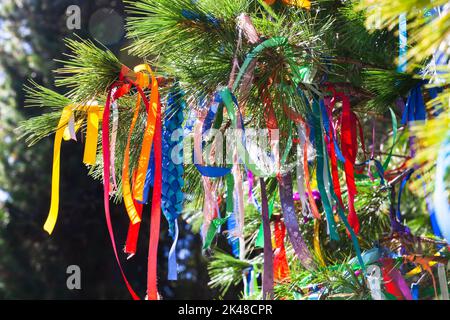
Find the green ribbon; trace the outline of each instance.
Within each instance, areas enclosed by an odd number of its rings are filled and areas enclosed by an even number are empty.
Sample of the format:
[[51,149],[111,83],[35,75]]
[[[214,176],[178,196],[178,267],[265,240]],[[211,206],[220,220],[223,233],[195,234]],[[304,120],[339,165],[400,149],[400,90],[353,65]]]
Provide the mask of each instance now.
[[287,38],[283,37],[273,37],[263,42],[253,49],[247,56],[234,82],[232,90],[233,92],[237,89],[244,74],[247,70],[253,59],[259,54],[266,49],[276,47],[287,46],[288,42]]
[[222,102],[219,106],[217,111],[215,120],[213,124],[213,128],[217,130],[219,130],[222,124],[223,120],[223,113],[224,107]]
[[203,247],[204,250],[209,248],[220,226],[224,224],[228,219],[230,216],[230,214],[227,214],[227,216],[223,218],[217,218],[211,221],[211,223],[207,233]]
[[287,144],[285,149],[281,160],[281,164],[284,165],[291,149],[293,144],[292,129],[292,124],[293,123],[289,122],[289,134]]
[[[241,140],[236,142],[237,151],[241,159],[249,170],[253,172],[257,176],[262,177],[273,176],[277,173],[265,173],[256,166],[255,161],[251,161],[251,157],[242,142]],[[227,110],[230,119],[232,123],[234,128],[238,129],[237,117],[236,114],[235,105],[232,96],[231,92],[227,87],[220,92],[220,94]]]
[[284,47],[286,53],[286,57],[292,72],[294,76],[292,80],[294,81],[295,87],[304,80],[310,71],[310,66],[300,66],[296,64],[294,57],[294,52],[292,48],[289,44],[288,39],[284,37],[273,37],[263,42],[253,49],[247,56],[237,76],[232,89],[233,93],[237,89],[244,74],[247,70],[253,59],[257,57],[261,52],[268,48]]
[[[349,231],[354,247],[357,258],[360,266],[363,271],[365,271],[365,264],[361,254],[361,251],[357,237],[350,225],[344,212],[344,208],[341,206],[341,202],[339,201],[332,184],[330,182],[329,187],[331,196],[335,202],[338,209],[337,211],[338,215],[343,222],[345,226]],[[325,158],[325,174],[327,175],[328,181],[331,181],[331,174],[330,174],[328,158]]]
[[[264,238],[263,225],[261,222],[258,234],[255,242],[255,246],[258,248],[264,248]],[[272,198],[269,203],[268,214],[269,212],[269,220],[272,216],[274,205],[274,198]]]
[[226,206],[226,210],[227,214],[230,213],[232,213],[234,209],[233,198],[234,182],[234,178],[232,174],[231,173],[226,176],[227,193]]
[[393,151],[397,141],[396,141],[398,129],[396,116],[394,112],[391,108],[389,108],[391,115],[392,124],[393,130],[393,143],[387,158],[386,159],[383,165],[384,170],[386,170],[388,167],[391,160]]
[[321,122],[321,114],[318,102],[315,99],[313,102],[313,108],[312,117],[314,128],[315,140],[316,148],[317,168],[316,173],[318,188],[321,195],[322,202],[328,223],[330,236],[330,240],[339,240],[339,236],[336,230],[336,226],[334,220],[333,211],[327,195],[324,180],[324,173],[325,159],[324,155],[323,132]]
[[231,215],[234,209],[233,206],[233,197],[234,183],[234,179],[232,174],[227,174],[225,178],[226,178],[227,193],[226,205],[226,209],[227,215],[223,218],[217,218],[212,221],[208,230],[203,247],[203,249],[207,249],[210,247],[213,240],[220,226],[224,224]]

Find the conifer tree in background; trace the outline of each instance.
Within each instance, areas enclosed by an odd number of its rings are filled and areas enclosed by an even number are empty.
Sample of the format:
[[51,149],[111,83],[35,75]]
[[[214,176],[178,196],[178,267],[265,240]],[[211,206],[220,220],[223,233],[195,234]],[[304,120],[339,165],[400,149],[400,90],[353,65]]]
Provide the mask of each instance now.
[[[67,40],[68,47],[72,52],[56,72],[60,76],[55,84],[69,89],[65,97],[53,94],[40,86],[29,90],[32,103],[50,107],[52,111],[22,124],[23,135],[33,143],[64,127],[70,139],[71,130],[90,131],[85,122],[93,101],[106,106],[98,135],[103,139],[95,162],[89,163],[91,176],[105,182],[105,203],[107,207],[110,184],[108,177],[112,168],[111,192],[118,201],[123,200],[131,221],[129,235],[134,234],[143,214],[139,212],[140,188],[153,186],[150,252],[157,246],[159,208],[158,183],[173,180],[173,188],[180,188],[179,175],[184,174],[184,212],[175,212],[181,198],[176,191],[163,195],[163,209],[176,245],[176,222],[180,215],[203,235],[205,254],[209,255],[210,285],[225,294],[231,286],[242,286],[242,298],[311,299],[448,299],[446,270],[450,222],[447,188],[448,138],[448,19],[450,12],[446,1],[230,0],[128,0],[127,34],[130,40],[129,54],[140,57],[147,65],[132,70],[124,67],[112,53],[89,41]],[[179,124],[182,114],[167,105],[184,107],[184,139],[194,137],[193,150],[184,147],[184,159],[205,155],[203,163],[185,164],[183,170],[157,164],[160,154],[158,97],[161,97],[163,126]],[[267,129],[268,139],[272,142],[271,157],[247,140],[238,146],[226,144],[221,147],[235,160],[232,167],[205,160],[223,151],[213,135],[206,135],[209,128],[225,133],[233,129]],[[155,275],[156,260],[149,259],[148,299],[157,298]],[[177,267],[172,254],[169,258],[169,274]],[[73,117],[63,118],[68,105],[73,105]],[[279,142],[275,137],[275,130],[279,130]],[[110,158],[111,147],[116,157]]]

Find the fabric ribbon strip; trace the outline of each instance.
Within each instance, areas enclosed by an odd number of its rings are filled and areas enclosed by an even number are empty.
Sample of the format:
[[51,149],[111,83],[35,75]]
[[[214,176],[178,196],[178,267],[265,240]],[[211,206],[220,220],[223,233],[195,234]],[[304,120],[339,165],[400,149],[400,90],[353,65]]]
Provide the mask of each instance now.
[[285,225],[282,220],[277,220],[274,224],[275,248],[273,260],[274,276],[274,281],[282,281],[290,277],[290,272],[289,267],[287,262],[286,251],[284,241],[286,233],[286,229]]
[[408,97],[407,101],[406,106],[403,113],[401,123],[403,125],[407,124],[413,121],[422,121],[426,119],[426,110],[422,92],[421,87],[423,83],[419,83],[417,86],[412,89]]
[[[98,106],[74,106],[70,105],[63,108],[62,114],[57,126],[55,135],[53,156],[52,173],[51,201],[49,213],[43,228],[47,233],[52,234],[57,220],[59,209],[59,198],[60,176],[60,157],[62,140],[74,111],[81,111],[87,113],[87,133],[83,161],[86,164],[91,165],[95,164],[96,159],[98,135],[98,123],[103,113],[102,108]],[[80,128],[81,122],[74,126]],[[74,131],[78,130],[74,127]]]
[[271,235],[267,194],[264,178],[260,178],[261,198],[262,214],[264,238],[264,267],[262,284],[263,290],[263,299],[273,299],[274,275],[274,265],[272,248]]
[[438,275],[439,283],[441,294],[441,300],[450,300],[449,297],[449,293],[447,281],[446,270],[446,265],[439,263],[438,266]]
[[158,81],[149,66],[144,66],[135,69],[135,72],[140,71],[140,68],[145,68],[145,70],[151,74],[151,91],[150,100],[147,110],[147,123],[145,128],[143,141],[137,169],[136,182],[133,187],[133,195],[135,199],[142,202],[143,200],[143,193],[149,162],[150,154],[152,147],[153,141],[156,131],[157,110],[160,108],[159,94]]
[[354,175],[354,167],[356,159],[357,151],[356,117],[351,110],[349,97],[341,93],[336,93],[335,98],[333,101],[335,103],[337,97],[341,98],[343,105],[341,120],[341,148],[345,159],[344,168],[346,178],[348,193],[348,201],[349,211],[348,220],[355,233],[358,234],[360,226],[358,218],[354,206],[355,196],[357,192]]
[[412,300],[411,293],[406,283],[399,270],[395,268],[395,266],[392,259],[382,259],[382,269],[383,279],[388,293],[393,295],[399,300]]
[[[137,121],[141,104],[141,98],[138,94],[136,101],[136,104],[128,135],[127,142],[124,153],[124,157],[122,169],[122,188],[123,198],[126,210],[130,219],[130,224],[134,225],[139,223],[141,218],[136,209],[135,205],[131,191],[129,174],[130,174],[129,166],[130,148],[132,135]],[[140,229],[138,227],[134,228],[130,227],[133,231],[130,230],[129,232],[136,232]],[[132,237],[137,239],[137,235],[133,235]],[[133,254],[136,252],[127,252]]]
[[[361,255],[361,251],[358,240],[354,231],[347,218],[344,213],[344,208],[341,201],[338,199],[335,188],[332,184],[328,183],[329,187],[329,193],[337,205],[337,213],[340,218],[344,224],[347,230],[347,232],[351,238],[353,243],[355,252],[361,268],[363,270],[365,270],[365,264],[363,260]],[[324,165],[323,169],[324,181],[330,181],[330,174],[328,162],[328,158],[323,156],[324,160]],[[332,129],[331,123],[330,125],[329,129]],[[346,158],[344,164],[348,161]],[[331,115],[328,113],[330,120]]]
[[[216,197],[212,183],[208,175],[202,175],[202,182],[205,194],[203,209],[203,222],[202,229],[203,241],[204,245],[208,232],[211,223],[215,217],[216,212],[218,212],[216,201]],[[197,169],[201,168],[210,173],[217,174],[216,168],[212,167],[203,167],[202,138],[202,132],[206,114],[199,112],[196,123],[194,127],[194,163],[198,165]]]
[[320,192],[324,209],[326,216],[331,240],[339,240],[339,236],[336,229],[332,207],[329,200],[325,186],[324,175],[325,158],[324,157],[323,133],[321,125],[319,103],[315,100],[313,104],[312,120],[314,129],[315,143],[316,149],[317,167],[316,174],[318,187]]
[[444,141],[439,152],[437,161],[436,165],[435,188],[433,195],[433,200],[435,211],[435,219],[438,225],[439,229],[446,241],[450,243],[450,206],[448,200],[448,193],[447,186],[445,178],[447,170],[450,165],[450,135],[448,135]]
[[313,194],[310,182],[310,179],[308,163],[308,146],[309,142],[310,130],[309,126],[306,123],[304,124],[306,132],[305,137],[305,143],[303,146],[303,167],[305,176],[305,180],[308,197],[309,202],[312,212],[313,216],[317,219],[321,219],[321,216],[317,207]]
[[99,124],[100,118],[102,117],[103,111],[88,111],[87,123],[86,136],[84,154],[83,158],[83,162],[87,165],[95,165],[96,161],[97,151],[98,138]]
[[329,154],[331,162],[331,170],[333,187],[337,197],[340,205],[344,207],[340,185],[338,168],[337,161],[339,156],[341,162],[345,163],[345,159],[341,153],[337,144],[335,137],[334,130],[331,123],[332,115],[331,108],[327,108],[322,100],[320,106],[322,111],[322,115],[326,136],[325,141],[327,146],[327,150]]
[[[167,108],[165,112],[166,117],[164,123],[162,134],[162,207],[163,213],[169,225],[169,234],[174,240],[173,244],[169,253],[168,261],[169,273],[169,280],[177,280],[176,248],[178,237],[178,226],[176,226],[176,221],[182,210],[184,198],[182,188],[184,184],[183,175],[184,171],[183,166],[183,149],[178,147],[178,141],[176,141],[178,130],[182,128],[182,124],[184,120],[183,111],[184,111],[183,94],[177,82],[171,89],[167,101]],[[177,154],[173,154],[176,150]]]
[[[220,167],[206,166],[202,165],[203,161],[202,151],[202,145],[203,135],[212,127],[217,130],[220,126],[222,122],[223,118],[223,110],[222,99],[219,93],[215,93],[214,100],[209,109],[201,125],[201,131],[197,130],[200,136],[195,135],[195,139],[200,139],[198,143],[196,144],[197,148],[194,154],[194,164],[199,172],[204,177],[214,178],[218,178],[223,177],[231,173],[232,167]],[[217,113],[217,115],[213,124],[214,117]]]
[[[302,206],[302,213],[305,218],[312,212],[312,210],[309,205],[307,197],[307,193],[305,187],[305,174],[303,166],[303,157],[302,148],[307,148],[306,141],[306,134],[304,126],[298,125],[298,132],[299,142],[297,145],[297,186]],[[314,213],[318,215],[318,212]]]
[[176,247],[178,240],[179,233],[179,229],[177,220],[175,220],[174,223],[174,232],[173,243],[170,249],[168,257],[168,280],[170,281],[174,281],[178,279],[177,270],[176,251]]
[[59,192],[60,170],[60,152],[63,135],[66,127],[69,121],[72,114],[72,108],[73,107],[69,106],[64,108],[60,119],[58,125],[57,130],[55,135],[53,157],[52,181],[51,198],[51,202],[49,214],[47,219],[44,225],[44,230],[51,234],[55,226],[58,215],[59,205]]
[[[252,171],[253,174],[259,177],[263,177],[274,176],[276,172],[265,172],[260,169],[250,155],[245,147],[244,141],[240,141],[236,141],[236,146],[239,157],[243,162],[248,169]],[[230,90],[227,87],[220,92],[223,101],[227,110],[229,116],[234,128],[243,131],[243,128],[239,128],[238,119],[236,115],[235,104],[237,103],[234,100]]]
[[383,165],[384,170],[386,170],[388,167],[390,163],[394,149],[395,146],[397,142],[397,138],[398,128],[396,116],[394,112],[391,108],[389,108],[391,116],[392,126],[393,130],[393,134],[392,138],[393,142],[388,155]]
[[[155,160],[154,187],[153,188],[151,214],[150,236],[149,243],[147,291],[147,298],[150,300],[157,300],[159,297],[157,289],[157,255],[160,230],[161,208],[162,176],[162,135],[161,112],[161,106],[159,93],[157,90],[158,85],[156,78],[154,83],[152,78],[152,95],[155,88],[157,93],[151,98],[152,105],[152,109],[156,107],[156,118],[153,136],[154,136],[153,144]],[[142,172],[144,179],[147,171],[148,163],[147,164]],[[149,156],[150,148],[146,152],[147,157]],[[137,174],[137,179],[139,179],[139,170]]]
[[[131,222],[129,222],[129,226],[127,236],[126,243],[124,251],[128,255],[128,259],[132,258],[136,253],[137,249],[137,244],[141,223],[141,222],[134,224]],[[134,200],[133,199],[135,208],[139,217],[142,218],[142,216],[143,204],[138,202]]]
[[322,267],[326,266],[325,260],[322,253],[320,242],[320,221],[316,219],[314,221],[314,237],[313,244],[315,253],[318,259],[320,264]]
[[[110,152],[111,174],[111,182],[112,186],[111,188],[111,192],[113,192],[118,189],[117,188],[116,172],[115,167],[115,163],[116,155],[115,157],[116,149],[116,145],[118,129],[119,121],[119,113],[118,108],[117,101],[112,102],[112,127],[110,147]],[[114,96],[114,91],[113,94]]]
[[227,216],[223,218],[217,218],[212,220],[205,238],[203,249],[204,250],[208,249],[211,245],[217,232],[222,225],[227,221],[231,214],[227,214]]
[[102,125],[102,138],[103,160],[103,174],[104,196],[104,201],[105,215],[107,226],[115,257],[119,267],[121,273],[128,290],[132,296],[132,299],[139,300],[139,298],[132,288],[128,280],[125,275],[118,255],[112,224],[110,213],[109,202],[110,182],[110,160],[109,137],[109,123],[110,111],[112,96],[112,89],[120,85],[118,84],[114,84],[109,91],[108,94],[105,107]]
[[284,222],[286,226],[290,241],[297,256],[301,263],[306,269],[311,270],[316,269],[310,253],[306,244],[301,236],[297,220],[293,199],[292,181],[292,177],[290,173],[288,173],[281,176],[279,183],[279,187],[280,199],[282,207],[284,218]]
[[[298,130],[299,142],[298,146],[300,151],[303,150],[302,154],[299,155],[298,159],[300,160],[299,167],[298,171],[302,171],[300,167],[302,164],[303,168],[304,179],[306,187],[306,193],[308,197],[309,207],[313,216],[317,219],[321,219],[321,217],[315,201],[310,183],[310,179],[308,163],[308,149],[310,133],[310,129],[304,120],[301,115],[290,109],[286,106],[284,106],[284,111],[288,116],[291,120],[298,124]],[[303,191],[302,183],[298,181],[299,185],[298,189]],[[301,174],[298,174],[298,179],[301,179]]]
[[403,13],[399,15],[399,54],[397,71],[401,73],[402,73],[406,72],[407,66],[407,49],[408,45],[407,24],[407,17],[405,13]]

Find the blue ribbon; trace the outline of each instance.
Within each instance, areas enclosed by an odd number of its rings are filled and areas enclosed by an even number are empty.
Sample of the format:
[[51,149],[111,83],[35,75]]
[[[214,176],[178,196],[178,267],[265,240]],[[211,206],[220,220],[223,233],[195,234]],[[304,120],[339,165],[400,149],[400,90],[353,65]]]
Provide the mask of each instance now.
[[446,138],[443,144],[439,153],[436,165],[436,169],[435,188],[433,196],[434,207],[435,211],[435,218],[440,231],[447,242],[450,242],[450,206],[448,200],[448,191],[446,188],[447,186],[445,177],[449,166],[450,166],[450,132]]
[[194,12],[190,10],[183,9],[181,13],[183,17],[189,20],[195,21],[198,22],[206,22],[211,24],[216,27],[220,27],[220,21],[216,18],[210,14],[206,15],[202,15],[196,12]]
[[411,286],[411,295],[413,300],[419,300],[419,285],[415,283],[414,282]]
[[177,219],[181,213],[183,208],[184,195],[182,189],[184,182],[183,177],[184,171],[181,154],[181,161],[175,163],[172,154],[179,141],[173,141],[173,133],[181,128],[184,120],[184,115],[185,103],[182,98],[184,94],[179,87],[178,83],[175,83],[168,95],[167,108],[165,112],[166,117],[164,121],[162,132],[162,194],[161,205],[162,211],[169,225],[169,233],[173,238],[173,243],[168,256],[168,280],[177,280],[177,272],[176,249],[179,233]]
[[[219,104],[223,102],[220,94],[216,92],[213,102],[210,106],[202,128],[202,135],[204,135],[207,131],[211,129],[213,123],[216,116]],[[231,173],[232,167],[221,167],[203,166],[196,164],[195,165],[200,174],[203,176],[211,178],[216,178],[223,177],[230,173]]]
[[407,28],[407,18],[405,13],[399,15],[399,58],[397,71],[402,73],[406,72],[407,64],[407,50],[408,42],[407,44],[408,39]]
[[195,166],[202,176],[213,178],[217,178],[226,176],[227,174],[231,173],[232,168],[224,167],[215,167],[201,166],[196,164]]
[[[320,106],[322,114],[323,121],[324,127],[328,138],[331,129],[331,125],[325,105],[323,100],[320,101]],[[334,146],[337,158],[343,163],[345,163],[345,157],[343,156],[341,151],[338,145],[335,135],[331,131]]]
[[183,93],[176,83],[168,94],[168,106],[166,112],[166,117],[162,131],[162,210],[169,224],[169,232],[172,237],[174,236],[174,222],[180,214],[182,210],[184,196],[182,189],[184,183],[183,178],[184,169],[182,163],[175,163],[172,158],[172,152],[179,142],[177,141],[172,141],[172,136],[175,131],[181,128],[184,120],[183,112],[185,107],[183,99]]
[[413,88],[408,97],[406,105],[402,117],[401,124],[404,125],[412,121],[421,121],[426,119],[426,110],[424,101],[421,88],[423,82]]
[[234,206],[235,206],[234,210],[230,215],[230,216],[227,221],[227,228],[228,232],[229,232],[227,237],[228,239],[228,243],[231,245],[232,253],[235,257],[239,257],[239,241],[237,237],[232,236],[230,232],[236,229],[236,217],[237,207],[236,209],[237,204],[235,201]]
[[179,233],[178,223],[176,219],[174,222],[174,231],[175,231],[173,243],[169,252],[168,261],[168,280],[170,281],[177,280],[177,272],[178,266],[177,262],[176,247],[178,239]]
[[329,228],[330,238],[332,240],[339,240],[339,236],[337,232],[331,205],[328,198],[325,187],[324,178],[324,166],[327,160],[327,159],[324,155],[323,137],[321,125],[320,116],[319,102],[314,99],[313,104],[313,111],[311,116],[311,120],[312,124],[311,128],[314,128],[315,136],[315,141],[317,164],[317,168],[316,172],[318,188],[322,197],[322,202],[326,216]]
[[147,170],[145,183],[144,184],[143,196],[143,200],[138,202],[142,204],[147,204],[148,202],[150,187],[152,187],[154,183],[154,178],[155,164],[154,157],[153,144],[150,153],[149,165]]

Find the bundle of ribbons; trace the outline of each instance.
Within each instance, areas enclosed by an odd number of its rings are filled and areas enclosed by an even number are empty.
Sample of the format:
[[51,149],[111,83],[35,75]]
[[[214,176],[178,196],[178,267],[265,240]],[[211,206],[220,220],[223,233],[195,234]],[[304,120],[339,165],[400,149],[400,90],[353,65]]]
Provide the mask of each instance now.
[[[101,120],[101,135],[105,215],[108,229],[116,260],[126,285],[133,299],[139,299],[127,279],[122,267],[116,245],[109,207],[109,200],[112,189],[116,188],[115,173],[115,146],[118,122],[118,117],[114,114],[119,100],[122,96],[130,94],[132,89],[136,90],[136,103],[125,149],[122,170],[122,188],[123,200],[130,222],[125,251],[130,257],[136,253],[140,224],[143,217],[143,206],[147,201],[149,184],[153,184],[150,219],[151,223],[148,259],[147,299],[158,299],[157,282],[157,255],[160,227],[161,208],[169,223],[171,232],[174,238],[174,244],[169,257],[170,272],[169,279],[176,279],[176,258],[175,251],[178,234],[176,219],[181,212],[183,198],[182,189],[182,167],[171,164],[163,154],[162,150],[170,147],[170,134],[182,125],[183,113],[182,106],[173,106],[179,99],[179,89],[174,86],[172,93],[171,104],[176,113],[175,117],[165,120],[163,126],[158,80],[148,65],[139,65],[132,71],[124,66],[115,82],[108,88],[105,106],[72,104],[64,108],[57,127],[54,145],[54,154],[52,180],[51,207],[44,229],[51,235],[56,223],[59,206],[59,187],[60,153],[62,140],[76,139],[76,133],[81,128],[83,120],[74,121],[74,112],[83,112],[87,114],[87,118],[86,141],[83,162],[87,165],[95,165],[97,160],[97,149],[99,133],[99,125]],[[131,138],[138,119],[142,103],[144,103],[146,112],[146,123],[138,162],[133,173],[130,172],[130,158]],[[151,90],[149,99],[146,94],[147,90]],[[166,191],[162,198],[162,190]],[[162,186],[164,180],[165,187]]]
[[[194,132],[194,163],[202,177],[201,182],[205,192],[202,233],[204,250],[210,248],[225,222],[234,256],[246,260],[246,242],[244,238],[245,210],[244,184],[249,186],[248,200],[260,213],[262,222],[258,241],[264,252],[264,265],[262,273],[263,298],[274,298],[274,282],[288,281],[290,273],[284,240],[286,234],[297,259],[306,270],[312,271],[326,266],[319,239],[320,223],[325,220],[330,241],[340,240],[336,222],[342,221],[353,244],[359,270],[367,275],[374,298],[380,298],[380,284],[373,279],[385,279],[387,293],[399,299],[412,299],[412,295],[395,263],[398,259],[418,263],[407,251],[399,255],[385,254],[380,248],[374,253],[361,252],[357,236],[361,228],[354,202],[358,192],[354,179],[365,172],[373,179],[370,168],[373,163],[378,174],[380,186],[390,187],[394,196],[393,181],[387,179],[387,170],[396,141],[397,129],[396,117],[392,109],[393,145],[383,165],[372,156],[368,158],[361,123],[351,107],[351,96],[335,88],[332,83],[324,83],[317,94],[303,92],[298,85],[308,77],[311,70],[308,65],[297,65],[293,60],[289,62],[295,88],[307,109],[306,113],[301,114],[286,105],[281,106],[284,114],[296,129],[289,129],[286,147],[280,154],[277,134],[278,121],[269,90],[273,84],[271,78],[259,89],[271,150],[270,156],[249,143],[245,137],[245,111],[237,97],[247,95],[248,85],[245,79],[251,79],[255,60],[260,52],[269,48],[283,47],[285,51],[291,50],[287,38],[275,37],[262,41],[244,15],[240,20],[248,40],[256,45],[243,63],[236,76],[231,78],[228,87],[220,88],[199,108],[191,111],[196,120],[184,128],[184,135]],[[152,186],[148,264],[147,299],[159,299],[157,287],[157,257],[161,212],[166,216],[173,242],[169,255],[169,280],[177,279],[176,246],[179,232],[177,220],[183,209],[183,149],[176,149],[178,161],[174,161],[173,153],[178,144],[173,138],[174,133],[183,127],[186,106],[180,86],[175,82],[169,93],[166,106],[163,111],[159,88],[159,80],[148,65],[139,65],[132,71],[124,66],[115,82],[107,89],[107,99],[104,107],[93,104],[79,105],[75,103],[64,108],[55,134],[51,207],[44,229],[51,234],[55,226],[59,205],[59,182],[60,150],[62,140],[74,139],[83,122],[74,120],[74,112],[86,113],[87,124],[85,149],[83,162],[88,165],[96,164],[100,120],[101,134],[105,216],[116,260],[128,289],[134,299],[139,299],[128,281],[121,264],[115,240],[109,208],[110,192],[118,186],[115,177],[115,137],[119,119],[115,111],[120,98],[135,92],[136,102],[125,148],[121,179],[123,201],[130,221],[125,250],[130,257],[136,253],[141,221],[144,217],[143,210]],[[212,129],[221,129],[225,117],[240,134],[230,150],[233,161],[229,166],[208,166],[204,158],[204,136]],[[139,158],[134,171],[130,170],[130,153],[132,137],[143,103],[145,107],[146,121]],[[411,92],[404,113],[403,122],[425,119],[423,99],[419,86]],[[401,191],[414,170],[402,175],[397,207],[392,202],[390,219],[393,233],[410,234],[409,229],[404,226],[400,210]],[[312,253],[300,231],[298,211],[305,221],[314,220],[314,236]],[[266,184],[267,178],[277,178],[281,212],[274,215],[273,197],[267,194]],[[244,281],[248,288],[254,288],[255,268],[245,272]],[[376,263],[382,266],[377,278],[367,271],[367,266]],[[287,166],[287,157],[293,149],[296,153],[295,167]],[[345,177],[346,203],[341,188],[341,176]],[[434,259],[420,264],[428,271]],[[254,193],[257,183],[260,189],[260,203]],[[315,175],[310,171],[311,158],[316,166]],[[213,146],[207,155],[213,157],[218,148]],[[368,160],[357,164],[358,153]],[[226,198],[225,209],[221,211],[220,201]],[[317,293],[322,286],[307,289]],[[309,7],[309,1],[297,2]],[[224,188],[219,188],[217,181],[223,182]],[[292,86],[287,89],[280,86],[280,90],[292,90]],[[219,194],[225,188],[225,195]]]

